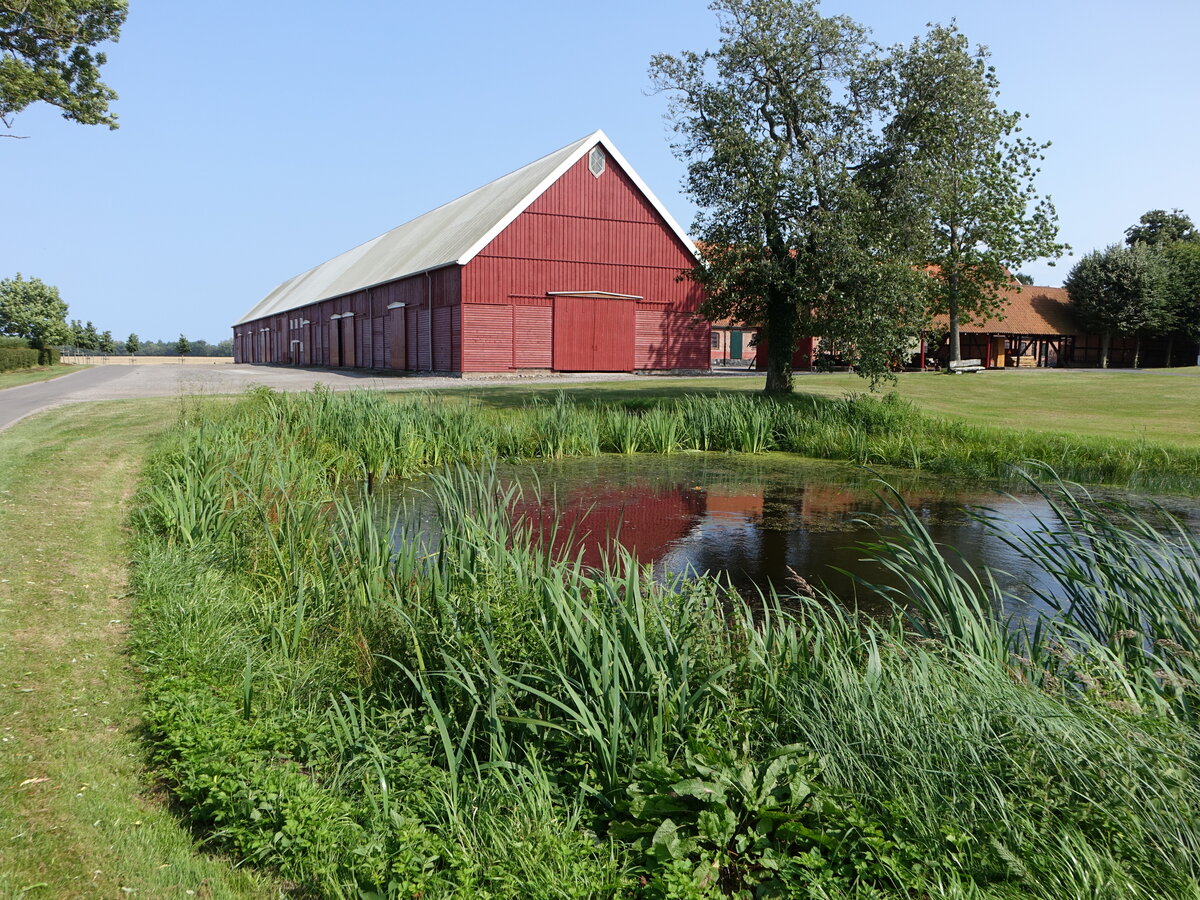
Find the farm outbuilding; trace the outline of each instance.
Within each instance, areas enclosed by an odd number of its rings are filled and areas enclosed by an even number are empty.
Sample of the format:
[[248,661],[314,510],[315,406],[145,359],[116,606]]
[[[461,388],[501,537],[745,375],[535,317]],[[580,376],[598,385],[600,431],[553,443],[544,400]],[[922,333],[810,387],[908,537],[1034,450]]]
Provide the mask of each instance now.
[[242,362],[457,373],[533,370],[584,371],[695,370],[709,368],[710,325],[695,314],[703,295],[695,284],[677,277],[696,263],[693,243],[602,132],[598,131],[280,284],[234,326],[235,361]]

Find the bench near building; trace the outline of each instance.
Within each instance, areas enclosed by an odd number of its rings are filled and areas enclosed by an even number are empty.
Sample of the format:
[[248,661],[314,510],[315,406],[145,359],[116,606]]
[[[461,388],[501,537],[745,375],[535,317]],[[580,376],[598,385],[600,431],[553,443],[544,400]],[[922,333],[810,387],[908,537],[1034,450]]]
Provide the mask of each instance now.
[[709,366],[710,325],[695,315],[702,297],[699,287],[677,277],[696,263],[693,243],[600,130],[282,283],[233,326],[236,362],[443,372],[706,370]]

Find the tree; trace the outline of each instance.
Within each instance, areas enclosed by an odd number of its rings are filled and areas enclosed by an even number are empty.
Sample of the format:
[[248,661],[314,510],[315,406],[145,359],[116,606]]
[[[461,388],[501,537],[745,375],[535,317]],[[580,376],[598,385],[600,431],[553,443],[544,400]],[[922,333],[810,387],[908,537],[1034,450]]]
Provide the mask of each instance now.
[[102,353],[109,354],[115,352],[115,343],[111,331],[107,330],[99,335],[97,343],[97,350]]
[[67,340],[68,332],[65,320],[68,306],[61,298],[57,288],[46,284],[37,278],[24,279],[19,272],[14,278],[0,280],[0,334],[22,337],[30,341],[31,346],[40,349],[60,345]]
[[1168,301],[1174,314],[1176,327],[1196,343],[1200,344],[1200,241],[1181,240],[1167,246],[1165,250],[1168,267]]
[[191,345],[187,338],[181,333],[178,340],[175,345],[175,352],[180,356],[180,360],[182,363],[182,358],[189,353],[191,349]]
[[1132,226],[1125,231],[1127,245],[1132,246],[1139,242],[1154,246],[1182,241],[1192,243],[1200,243],[1200,235],[1189,216],[1179,209],[1174,209],[1170,212],[1159,209],[1149,211],[1141,216],[1138,225]]
[[1034,280],[1032,276],[1022,273],[1017,273],[1012,277],[1021,284],[1027,286],[1031,286],[1034,284]]
[[731,317],[762,327],[767,343],[767,393],[790,392],[793,348],[799,337],[820,335],[848,352],[859,374],[878,379],[925,320],[921,294],[924,275],[914,269],[903,218],[894,216],[871,182],[854,176],[876,149],[887,106],[882,59],[863,27],[846,17],[822,17],[811,0],[717,0],[712,4],[722,27],[717,50],[654,55],[649,70],[656,90],[671,94],[669,117],[679,138],[672,150],[687,164],[686,191],[699,209],[693,228],[704,257],[687,275],[707,291],[702,311],[709,318]]
[[[1170,330],[1173,323],[1167,291],[1167,270],[1163,251],[1143,243],[1130,246],[1113,245],[1102,251],[1094,251],[1085,256],[1073,267],[1064,284],[1076,313],[1085,327],[1102,335],[1101,364],[1107,369],[1112,333],[1139,336],[1164,333]],[[1134,366],[1138,364],[1136,352]]]
[[1023,114],[1001,110],[996,101],[999,83],[985,47],[972,48],[953,22],[949,25],[931,25],[926,36],[894,51],[898,112],[885,129],[886,143],[880,163],[904,207],[922,219],[927,240],[923,261],[932,277],[931,311],[949,316],[950,360],[961,360],[959,329],[963,321],[983,321],[1004,311],[1005,289],[1013,284],[1012,271],[1035,259],[1061,256],[1067,246],[1057,242],[1056,211],[1050,199],[1037,196],[1033,182],[1047,145],[1018,135]]
[[125,339],[125,352],[132,356],[137,353],[141,346],[141,341],[139,337],[136,333],[132,333]]
[[13,116],[35,102],[44,102],[59,108],[64,118],[83,124],[103,124],[116,129],[116,116],[109,112],[109,104],[118,95],[99,79],[99,70],[106,62],[105,54],[91,49],[106,41],[116,41],[127,14],[127,0],[0,0],[0,122],[11,129]]

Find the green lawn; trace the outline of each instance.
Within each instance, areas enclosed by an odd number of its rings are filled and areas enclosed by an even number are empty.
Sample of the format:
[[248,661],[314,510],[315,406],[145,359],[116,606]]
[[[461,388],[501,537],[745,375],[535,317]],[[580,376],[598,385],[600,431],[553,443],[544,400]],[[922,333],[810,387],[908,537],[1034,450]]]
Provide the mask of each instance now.
[[0,434],[0,825],[0,898],[46,898],[185,897],[263,898],[280,896],[258,877],[203,855],[147,783],[138,728],[142,696],[137,674],[130,669],[126,654],[130,601],[125,594],[127,549],[123,520],[152,436],[176,417],[177,400],[73,406],[36,416]]
[[49,380],[90,367],[85,365],[71,365],[61,364],[59,365],[32,368],[0,373],[0,390],[17,386]]
[[[954,417],[975,424],[1122,438],[1142,437],[1192,446],[1200,445],[1200,378],[1147,372],[1040,371],[1024,373],[993,371],[969,375],[903,374],[894,385],[882,385],[880,391],[893,390],[932,413]],[[634,381],[564,385],[562,389],[571,395],[650,403],[655,397],[728,390],[758,391],[764,384],[761,376],[717,376],[693,378],[648,377]],[[833,397],[869,390],[869,382],[848,373],[804,374],[795,376],[795,391]],[[456,393],[466,392],[495,405],[518,405],[548,390],[545,385],[507,385],[476,389],[455,389]],[[1195,371],[1190,369],[1174,369],[1173,373]]]

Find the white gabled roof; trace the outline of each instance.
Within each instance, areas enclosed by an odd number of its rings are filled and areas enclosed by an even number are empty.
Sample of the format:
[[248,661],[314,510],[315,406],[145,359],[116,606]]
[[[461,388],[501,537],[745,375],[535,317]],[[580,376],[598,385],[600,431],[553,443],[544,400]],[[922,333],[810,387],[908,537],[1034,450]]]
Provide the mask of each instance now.
[[693,243],[601,130],[575,142],[280,284],[234,325],[238,325],[393,280],[451,264],[465,265],[581,158],[599,143],[633,182],[689,250],[695,252]]

